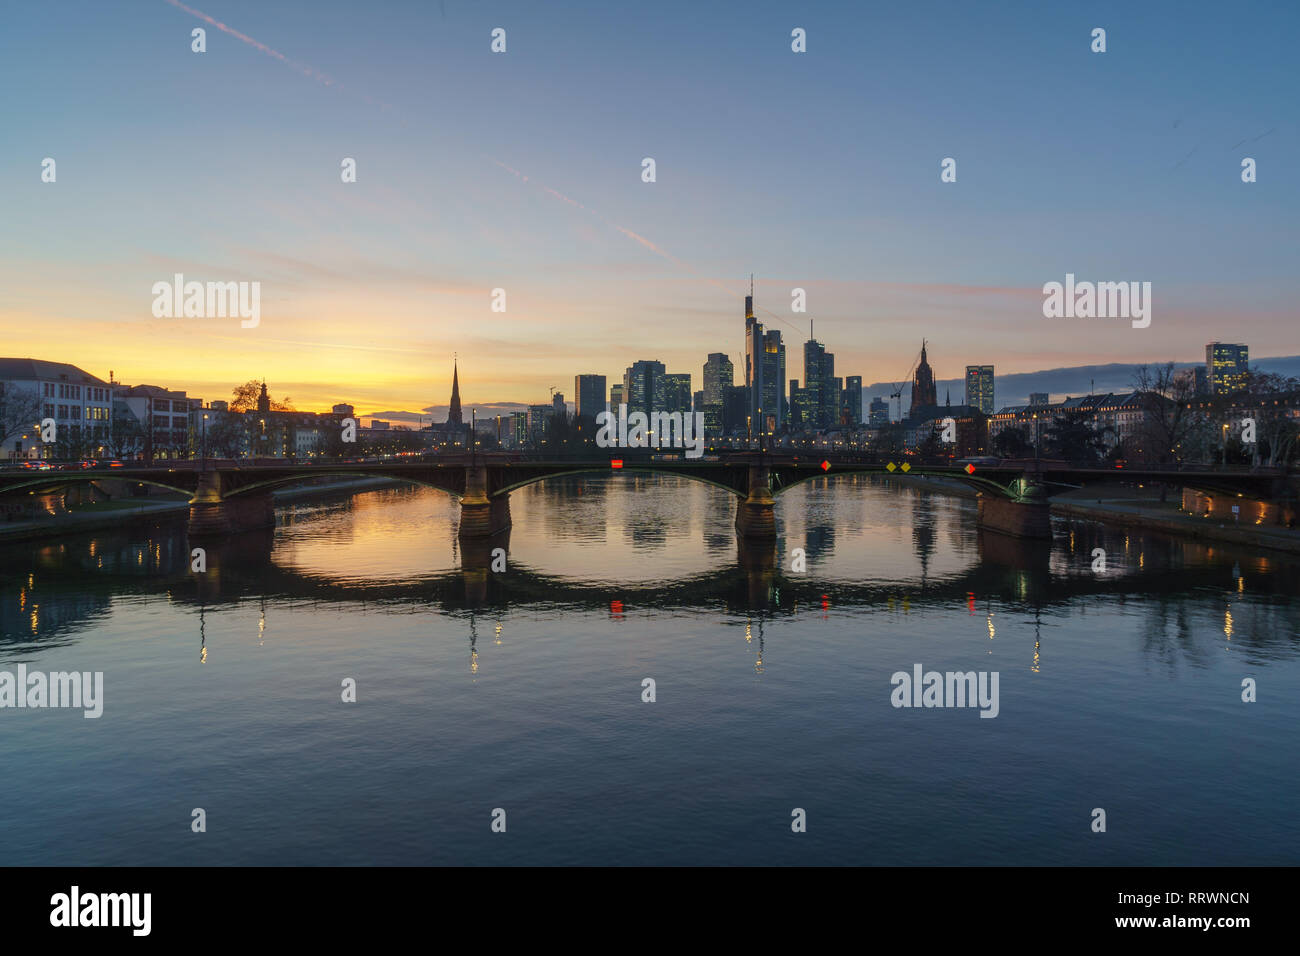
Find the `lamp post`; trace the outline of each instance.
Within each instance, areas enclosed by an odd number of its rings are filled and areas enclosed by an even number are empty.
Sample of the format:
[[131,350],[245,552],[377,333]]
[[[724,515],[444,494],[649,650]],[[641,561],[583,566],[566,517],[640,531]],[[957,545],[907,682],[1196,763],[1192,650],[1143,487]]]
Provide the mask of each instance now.
[[206,471],[206,427],[209,416],[208,412],[204,412],[202,416],[202,455],[201,470]]

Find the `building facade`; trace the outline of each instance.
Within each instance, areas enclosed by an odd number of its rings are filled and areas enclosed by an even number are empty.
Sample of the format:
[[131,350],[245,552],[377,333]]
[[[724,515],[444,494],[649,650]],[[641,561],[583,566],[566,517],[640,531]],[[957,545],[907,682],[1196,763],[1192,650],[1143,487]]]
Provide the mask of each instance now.
[[[0,458],[78,458],[102,456],[110,433],[113,407],[112,385],[73,365],[28,358],[0,358],[0,434]],[[40,427],[43,421],[53,421],[54,440],[46,443],[40,439],[51,431]]]
[[1243,344],[1233,344],[1214,342],[1206,345],[1206,376],[1211,394],[1229,394],[1240,390],[1245,387],[1249,363],[1248,346]]
[[979,408],[986,416],[994,413],[994,365],[967,365],[966,369],[965,388],[965,404]]
[[575,416],[594,419],[598,413],[605,410],[607,401],[606,392],[606,377],[602,375],[588,374],[580,374],[575,377]]

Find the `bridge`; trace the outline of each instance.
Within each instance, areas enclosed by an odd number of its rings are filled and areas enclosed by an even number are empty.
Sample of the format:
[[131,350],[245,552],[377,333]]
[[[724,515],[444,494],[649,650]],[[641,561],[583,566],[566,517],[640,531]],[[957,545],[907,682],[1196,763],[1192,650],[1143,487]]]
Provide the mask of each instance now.
[[460,538],[473,541],[488,540],[510,529],[509,492],[539,481],[570,475],[645,473],[671,474],[723,488],[736,498],[735,528],[743,538],[761,540],[775,538],[775,497],[805,481],[843,474],[898,474],[954,480],[979,491],[979,527],[1023,538],[1050,538],[1050,497],[1061,491],[1099,483],[1160,482],[1201,491],[1224,502],[1245,498],[1273,504],[1283,522],[1294,523],[1296,492],[1293,477],[1281,469],[1245,469],[1194,467],[1099,468],[1033,460],[961,465],[947,461],[929,462],[903,458],[889,462],[848,456],[815,458],[760,452],[737,452],[694,460],[675,455],[619,449],[595,459],[538,459],[503,453],[422,456],[418,461],[405,459],[295,462],[179,461],[128,464],[122,467],[48,471],[12,470],[0,472],[0,497],[31,495],[48,511],[58,511],[69,486],[108,481],[138,482],[190,495],[189,531],[193,536],[220,535],[274,525],[272,490],[324,477],[381,477],[439,489],[460,499]]

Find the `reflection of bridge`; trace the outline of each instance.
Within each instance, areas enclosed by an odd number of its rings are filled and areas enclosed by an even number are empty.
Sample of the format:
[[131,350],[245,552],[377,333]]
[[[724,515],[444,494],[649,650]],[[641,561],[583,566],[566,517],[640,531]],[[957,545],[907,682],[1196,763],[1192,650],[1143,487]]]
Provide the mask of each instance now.
[[[47,638],[73,622],[98,613],[121,595],[165,594],[171,603],[213,607],[238,604],[253,598],[390,607],[437,606],[452,612],[477,608],[542,607],[616,612],[647,607],[685,609],[718,606],[731,610],[777,614],[818,607],[964,606],[988,600],[1047,609],[1092,596],[1121,602],[1131,595],[1175,598],[1196,590],[1235,591],[1237,582],[1223,564],[1238,558],[1256,596],[1292,596],[1300,585],[1300,564],[1263,558],[1248,549],[1079,523],[1054,543],[1017,541],[1001,534],[978,533],[969,562],[946,573],[905,581],[847,576],[824,579],[813,573],[791,573],[787,562],[778,563],[775,544],[736,539],[733,561],[718,555],[697,573],[637,583],[559,576],[511,557],[506,569],[493,571],[492,547],[510,548],[510,536],[459,547],[459,568],[366,580],[299,568],[277,561],[274,532],[266,528],[207,543],[205,571],[192,569],[189,540],[181,522],[165,522],[153,527],[100,532],[34,552],[22,544],[0,546],[0,559],[13,574],[0,579],[0,630],[14,639],[32,635]],[[1093,573],[1091,551],[1098,546],[1112,555],[1108,572]],[[28,587],[36,587],[29,601],[9,599]],[[1277,606],[1293,615],[1300,610],[1280,600]],[[33,601],[40,601],[40,615],[27,614]],[[1295,635],[1295,626],[1286,626],[1276,636]]]
[[[58,508],[68,485],[117,479],[162,487],[190,495],[189,531],[193,534],[221,534],[273,525],[272,490],[323,477],[384,477],[440,489],[461,499],[460,538],[472,540],[488,539],[510,528],[509,491],[553,477],[611,471],[666,473],[704,482],[731,492],[737,498],[736,527],[743,538],[773,539],[775,495],[812,478],[845,474],[888,474],[897,471],[898,464],[841,457],[814,459],[751,452],[731,453],[717,460],[661,460],[667,456],[624,451],[621,459],[532,460],[503,454],[431,456],[419,461],[247,464],[176,462],[102,470],[0,473],[0,493],[37,495],[50,511]],[[1197,470],[1080,468],[1057,463],[1028,461],[965,467],[949,464],[903,465],[909,475],[948,478],[979,490],[979,524],[983,528],[1023,537],[1050,537],[1048,500],[1055,491],[1103,482],[1162,482],[1225,496],[1291,502],[1295,496],[1286,474],[1279,470]]]

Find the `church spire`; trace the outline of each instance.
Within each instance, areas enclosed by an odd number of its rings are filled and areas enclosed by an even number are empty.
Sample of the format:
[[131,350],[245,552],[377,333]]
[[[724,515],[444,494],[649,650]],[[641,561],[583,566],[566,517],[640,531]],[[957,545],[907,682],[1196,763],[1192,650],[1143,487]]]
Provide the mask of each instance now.
[[461,403],[458,381],[458,360],[454,358],[452,391],[449,406],[447,424],[463,425]]

